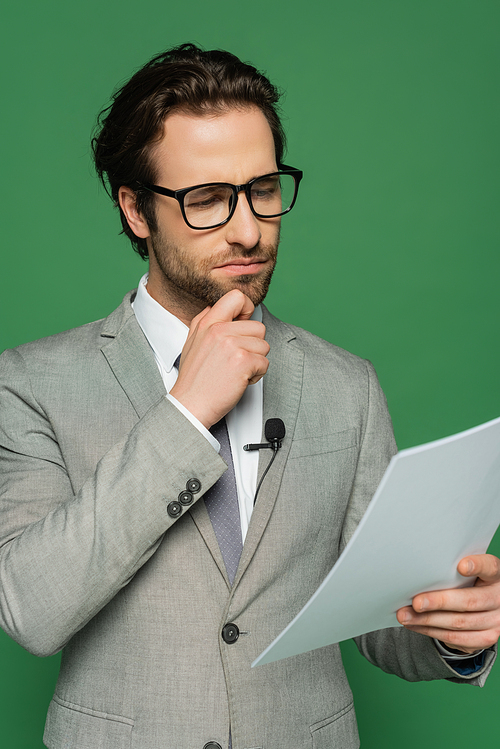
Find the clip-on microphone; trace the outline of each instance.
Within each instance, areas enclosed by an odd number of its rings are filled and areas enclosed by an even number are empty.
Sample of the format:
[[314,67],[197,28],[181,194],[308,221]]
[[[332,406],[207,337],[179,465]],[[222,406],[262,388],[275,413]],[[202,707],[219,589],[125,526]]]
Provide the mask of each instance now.
[[265,437],[268,441],[267,443],[249,444],[244,445],[243,448],[245,451],[258,450],[265,448],[269,448],[277,451],[282,445],[282,441],[285,435],[285,426],[282,420],[278,418],[271,419],[268,419],[265,424]]
[[273,462],[279,449],[282,447],[282,441],[286,432],[284,422],[278,418],[273,418],[266,421],[264,431],[265,437],[268,441],[267,443],[249,444],[244,445],[243,448],[246,451],[258,450],[268,448],[273,450],[273,456],[262,476],[256,491],[254,499],[254,506],[263,481]]

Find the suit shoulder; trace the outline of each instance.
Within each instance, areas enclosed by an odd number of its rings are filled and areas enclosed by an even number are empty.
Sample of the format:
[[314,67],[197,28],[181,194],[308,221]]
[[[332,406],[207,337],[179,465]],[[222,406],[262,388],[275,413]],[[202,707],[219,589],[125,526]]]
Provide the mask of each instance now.
[[121,305],[107,317],[49,336],[27,343],[6,351],[1,355],[0,360],[4,361],[10,357],[19,358],[27,363],[35,361],[40,364],[50,362],[63,361],[75,357],[90,356],[94,351],[98,352],[103,342],[103,337],[114,337],[129,317],[134,314],[130,304],[133,292],[129,292],[124,299]]
[[311,361],[312,367],[316,361],[320,369],[327,367],[333,367],[349,371],[353,373],[358,372],[365,378],[367,366],[371,366],[370,362],[340,347],[335,345],[300,327],[281,321],[266,310],[264,320],[266,324],[280,331],[282,335],[287,336],[290,342],[296,341],[297,345],[302,349],[307,360]]
[[29,359],[33,356],[68,353],[72,348],[79,349],[86,348],[88,344],[99,339],[104,318],[99,320],[84,324],[75,328],[64,331],[39,339],[19,345],[12,350],[18,353],[21,357]]

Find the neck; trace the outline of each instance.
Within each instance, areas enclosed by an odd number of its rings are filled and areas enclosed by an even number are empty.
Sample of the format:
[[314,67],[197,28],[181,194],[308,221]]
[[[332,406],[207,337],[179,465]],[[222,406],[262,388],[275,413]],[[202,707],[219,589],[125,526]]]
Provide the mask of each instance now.
[[159,284],[149,275],[146,287],[148,294],[159,304],[189,327],[193,318],[201,312],[207,306],[202,302],[183,293],[179,289],[175,294],[163,284]]

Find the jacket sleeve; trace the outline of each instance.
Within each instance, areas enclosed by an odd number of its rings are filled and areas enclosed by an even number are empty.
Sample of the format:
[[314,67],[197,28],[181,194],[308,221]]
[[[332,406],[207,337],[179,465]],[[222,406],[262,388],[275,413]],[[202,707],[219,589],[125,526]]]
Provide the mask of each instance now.
[[50,655],[57,651],[124,587],[155,551],[165,533],[188,509],[183,507],[181,516],[172,519],[167,510],[169,503],[176,500],[190,478],[198,478],[203,488],[195,497],[195,502],[226,471],[226,465],[196,428],[164,397],[145,414],[127,434],[101,458],[94,473],[75,493],[50,418],[35,398],[26,365],[20,352],[6,351],[0,359],[0,625],[17,642],[36,655]]
[[[482,686],[496,658],[496,647],[486,653],[484,664],[480,670],[467,676],[460,676],[438,652],[431,638],[398,626],[393,628],[376,631],[354,638],[359,651],[372,663],[388,673],[396,675],[408,681],[443,679]],[[385,397],[381,389],[372,365],[367,361],[369,378],[367,416],[364,427],[355,480],[342,534],[342,549],[353,534],[380,482],[391,457],[397,452],[390,418]]]

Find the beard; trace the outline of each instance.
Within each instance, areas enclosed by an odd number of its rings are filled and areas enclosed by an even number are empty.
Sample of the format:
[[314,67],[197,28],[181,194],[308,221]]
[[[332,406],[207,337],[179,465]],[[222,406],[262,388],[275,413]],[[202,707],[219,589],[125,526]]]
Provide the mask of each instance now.
[[[237,288],[249,297],[255,306],[261,303],[266,296],[276,264],[279,241],[279,230],[274,244],[264,245],[260,243],[249,249],[235,244],[225,252],[193,260],[193,254],[186,248],[176,245],[165,237],[160,230],[151,234],[150,238],[152,251],[162,274],[162,288],[167,308],[171,307],[183,310],[191,315],[196,314],[207,306],[212,306],[225,294],[231,290]],[[269,261],[260,273],[247,274],[219,279],[214,278],[211,273],[214,267],[227,263],[236,258],[253,258]]]

